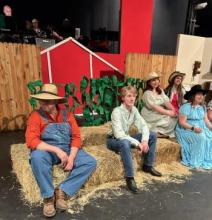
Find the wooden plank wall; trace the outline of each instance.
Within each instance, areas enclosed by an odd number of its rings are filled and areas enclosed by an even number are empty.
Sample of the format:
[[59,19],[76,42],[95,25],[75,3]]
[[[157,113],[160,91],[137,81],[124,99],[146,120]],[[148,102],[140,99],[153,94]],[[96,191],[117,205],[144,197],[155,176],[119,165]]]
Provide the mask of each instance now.
[[154,71],[160,74],[161,76],[161,87],[163,88],[167,86],[168,78],[171,73],[176,70],[176,64],[177,58],[176,56],[162,55],[152,54],[132,53],[128,53],[126,57],[126,67],[125,65],[126,75],[129,77],[133,77],[142,79],[152,71]]
[[11,130],[24,129],[26,125],[26,121],[28,116],[32,109],[28,102],[29,94],[27,87],[27,83],[34,80],[41,79],[41,70],[40,53],[40,49],[34,45],[21,44],[9,43],[0,43],[0,131],[6,131]]

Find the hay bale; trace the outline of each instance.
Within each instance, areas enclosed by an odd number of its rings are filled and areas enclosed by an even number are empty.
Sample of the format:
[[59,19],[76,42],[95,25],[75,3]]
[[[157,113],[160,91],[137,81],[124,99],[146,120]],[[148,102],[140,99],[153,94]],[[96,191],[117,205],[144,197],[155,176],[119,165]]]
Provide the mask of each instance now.
[[[98,186],[104,183],[112,182],[118,180],[123,179],[124,174],[123,165],[121,159],[119,155],[109,150],[104,146],[99,145],[99,146],[86,147],[86,151],[97,159],[97,168],[85,185],[86,189]],[[29,162],[29,151],[25,144],[16,144],[11,146],[11,157],[12,161],[13,169],[22,187],[22,194],[27,201],[32,204],[41,202],[40,192],[32,172]],[[53,167],[53,183],[55,187],[59,185],[66,177],[68,173],[64,171],[57,165]],[[137,168],[137,163],[134,159],[134,168],[136,174]]]
[[[22,195],[26,201],[28,201],[30,204],[39,203],[41,202],[40,191],[33,174],[31,168],[29,161],[29,151],[26,146],[25,144],[16,144],[11,146],[11,154],[12,164],[13,170],[17,177],[22,187]],[[55,187],[58,186],[61,181],[65,179],[68,174],[67,172],[63,172],[63,170],[59,167],[61,166],[54,166],[53,169],[53,182]]]
[[[123,165],[119,154],[117,154],[107,149],[105,145],[106,139],[106,135],[110,129],[111,125],[108,122],[106,125],[95,127],[85,127],[81,128],[81,134],[83,141],[84,150],[86,151],[96,158],[97,162],[97,168],[85,185],[85,190],[90,190],[98,187],[103,184],[121,180],[123,179],[124,175]],[[22,194],[25,200],[30,204],[41,203],[41,199],[39,189],[33,176],[29,162],[29,151],[25,144],[17,144],[11,146],[11,154],[13,169],[22,187]],[[180,153],[179,154],[180,149],[179,145],[171,140],[167,139],[158,139],[157,148],[157,153],[156,164],[166,163],[168,164],[174,161],[179,161]],[[63,171],[59,166],[53,166],[53,182],[55,187],[59,185],[66,177],[68,173]],[[141,165],[141,161],[136,149],[132,152],[134,164],[135,175],[137,175],[137,170]]]
[[[174,161],[179,161],[180,159],[180,146],[177,142],[172,139],[158,138],[157,140],[156,157],[156,165],[163,163],[170,163]],[[135,126],[131,126],[129,132],[130,135],[134,135],[138,133],[138,131],[136,127]],[[139,158],[137,157],[136,157],[137,159]]]
[[[108,150],[105,146],[101,145],[103,146],[96,146],[86,147],[85,150],[86,151],[97,159],[97,168],[86,184],[85,186],[88,187],[93,186],[97,186],[106,183],[116,181],[122,179],[123,179],[124,175],[123,163],[122,163],[120,155],[113,152],[114,151]],[[134,171],[136,174],[138,165],[136,160],[133,160],[134,166]]]
[[164,163],[168,164],[174,161],[180,161],[180,145],[172,140],[168,139],[160,138],[159,137],[157,141],[156,158],[156,164],[158,165],[162,163]]
[[[89,146],[90,150],[92,146],[105,145],[106,141],[106,138],[107,134],[111,128],[111,124],[110,122],[103,125],[96,127],[95,126],[91,127],[82,127],[81,130],[81,134],[83,142],[83,148]],[[179,161],[180,159],[180,145],[174,141],[170,139],[158,138],[157,145],[157,151],[156,164],[165,163],[169,163],[173,161]],[[129,131],[130,135],[133,135],[137,133],[137,128],[133,126],[131,126]],[[140,157],[135,153],[137,160],[137,161],[140,165]]]
[[103,146],[93,146],[89,147],[85,147],[86,151],[96,158],[97,162],[97,168],[88,181],[86,185],[87,187],[100,185],[107,182],[120,180],[123,176],[123,168],[120,157],[119,155],[107,149]]
[[25,144],[16,144],[11,146],[11,152],[12,166],[13,170],[17,177],[19,182],[22,187],[21,189],[22,195],[26,201],[27,201],[31,204],[35,203],[39,203],[41,201],[39,189],[36,183],[33,175],[31,169],[29,162],[29,151],[26,146]]
[[81,127],[80,130],[82,142],[82,146],[85,147],[83,146],[101,145],[105,145],[106,141],[106,138],[107,134],[111,128],[111,123],[109,122],[103,125],[97,126],[85,127]]

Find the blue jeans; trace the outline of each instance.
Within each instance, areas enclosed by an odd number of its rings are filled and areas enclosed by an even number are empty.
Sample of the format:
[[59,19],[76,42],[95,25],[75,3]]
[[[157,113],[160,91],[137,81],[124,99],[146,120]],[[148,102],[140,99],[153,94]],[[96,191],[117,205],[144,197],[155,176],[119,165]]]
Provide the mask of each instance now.
[[[109,149],[116,152],[120,152],[121,157],[123,162],[125,173],[125,177],[134,177],[133,166],[133,164],[131,152],[131,148],[133,148],[129,140],[124,139],[120,139],[108,138],[107,141],[107,145],[108,149]],[[152,132],[150,132],[149,140],[148,144],[149,146],[149,150],[144,156],[144,165],[151,166],[155,165],[154,164],[155,158],[155,154],[157,137],[156,133]],[[137,134],[133,136],[131,136],[140,142],[142,138],[142,134]]]
[[[56,155],[56,154],[41,150],[33,150],[31,153],[31,164],[32,170],[40,189],[42,198],[48,198],[54,196],[54,187],[52,181],[52,166],[60,163],[60,159]],[[68,195],[72,196],[78,191],[88,178],[95,169],[96,167],[96,159],[91,156],[81,149],[79,149],[74,162],[74,166],[67,177],[58,187]]]

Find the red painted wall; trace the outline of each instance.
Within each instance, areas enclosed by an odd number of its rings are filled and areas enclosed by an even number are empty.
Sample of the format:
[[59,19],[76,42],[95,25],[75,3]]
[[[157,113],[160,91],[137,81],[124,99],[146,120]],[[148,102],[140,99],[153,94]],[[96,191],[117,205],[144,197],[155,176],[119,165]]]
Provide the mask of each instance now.
[[153,0],[122,0],[122,4],[121,31],[121,54],[125,56],[126,52],[138,52],[149,53],[150,49],[151,35],[152,26],[153,10]]

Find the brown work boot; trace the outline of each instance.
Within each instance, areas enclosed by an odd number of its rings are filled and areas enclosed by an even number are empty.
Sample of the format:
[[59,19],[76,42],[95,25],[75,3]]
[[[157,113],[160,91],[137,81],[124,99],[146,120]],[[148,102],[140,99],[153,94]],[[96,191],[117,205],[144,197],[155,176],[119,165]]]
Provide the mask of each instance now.
[[56,208],[60,210],[60,211],[64,211],[68,209],[66,198],[66,194],[59,188],[55,189],[55,194],[56,204]]
[[53,197],[47,198],[46,197],[43,201],[44,203],[43,212],[44,216],[49,217],[53,217],[56,213],[56,211],[54,205],[54,195]]

